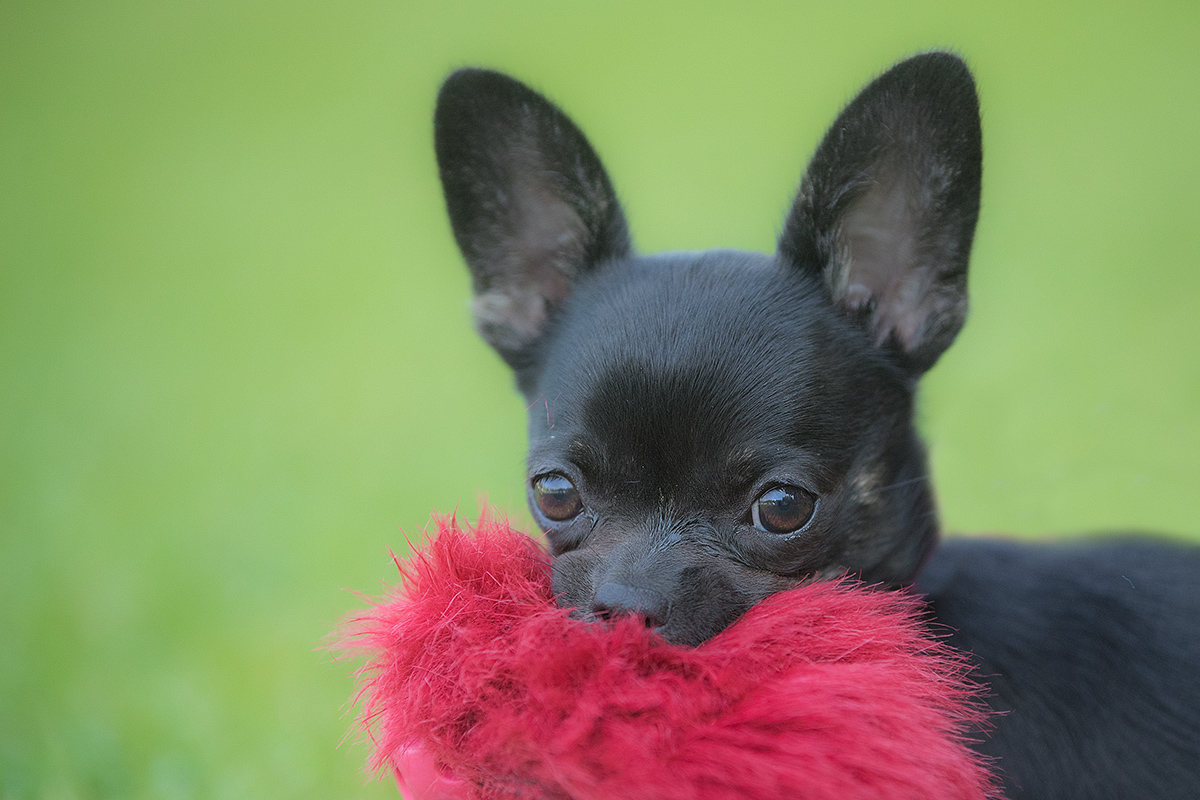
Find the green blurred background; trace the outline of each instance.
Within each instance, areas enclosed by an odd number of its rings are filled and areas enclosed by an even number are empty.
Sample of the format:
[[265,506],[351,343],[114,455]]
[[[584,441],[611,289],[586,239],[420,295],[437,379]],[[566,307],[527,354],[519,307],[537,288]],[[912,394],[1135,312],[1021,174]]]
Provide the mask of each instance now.
[[560,101],[605,157],[643,251],[726,246],[770,250],[805,160],[834,114],[861,84],[900,56],[935,46],[956,47],[975,67],[982,97],[986,152],[984,206],[973,260],[973,313],[963,336],[925,382],[921,415],[948,528],[1036,535],[1121,527],[1200,535],[1200,268],[1200,3],[958,3],[346,2],[83,3],[0,0],[0,798],[395,797],[392,784],[364,779],[365,745],[347,734],[351,667],[319,649],[339,617],[396,576],[387,553],[424,529],[433,508],[474,514],[485,496],[523,522],[523,409],[499,360],[471,334],[467,280],[444,218],[431,149],[430,118],[437,83],[452,67],[476,63],[511,71]]

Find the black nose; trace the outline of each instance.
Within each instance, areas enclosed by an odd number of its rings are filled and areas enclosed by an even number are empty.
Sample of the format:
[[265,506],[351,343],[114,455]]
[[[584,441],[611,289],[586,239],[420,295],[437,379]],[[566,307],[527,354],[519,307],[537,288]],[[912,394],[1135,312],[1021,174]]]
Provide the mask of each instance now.
[[593,612],[603,619],[635,614],[641,615],[645,620],[647,626],[654,628],[660,627],[666,622],[668,613],[668,601],[664,596],[653,590],[609,582],[601,585],[595,595],[592,607]]

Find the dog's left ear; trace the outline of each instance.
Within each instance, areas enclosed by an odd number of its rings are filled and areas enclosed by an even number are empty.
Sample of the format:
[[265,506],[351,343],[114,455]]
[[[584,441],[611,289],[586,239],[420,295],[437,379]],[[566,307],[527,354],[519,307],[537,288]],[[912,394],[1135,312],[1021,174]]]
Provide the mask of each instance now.
[[800,268],[819,274],[835,302],[866,325],[878,345],[891,349],[905,366],[917,374],[929,368],[952,341],[965,319],[967,266],[979,208],[982,154],[978,102],[971,74],[960,58],[936,51],[902,61],[871,83],[847,106],[826,135],[810,163],[779,242],[780,255]]

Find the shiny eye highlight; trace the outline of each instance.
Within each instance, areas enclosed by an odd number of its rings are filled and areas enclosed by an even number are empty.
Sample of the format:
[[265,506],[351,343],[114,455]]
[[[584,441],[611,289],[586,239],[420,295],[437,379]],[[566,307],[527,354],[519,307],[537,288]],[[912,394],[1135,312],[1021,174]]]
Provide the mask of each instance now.
[[751,524],[766,532],[776,534],[785,534],[794,532],[804,527],[812,518],[816,508],[817,498],[810,492],[799,487],[788,485],[777,485],[766,490],[752,503],[750,511]]
[[583,509],[582,501],[578,492],[570,480],[558,473],[548,473],[534,478],[531,485],[534,502],[543,515],[552,521],[559,522],[567,521],[577,516]]

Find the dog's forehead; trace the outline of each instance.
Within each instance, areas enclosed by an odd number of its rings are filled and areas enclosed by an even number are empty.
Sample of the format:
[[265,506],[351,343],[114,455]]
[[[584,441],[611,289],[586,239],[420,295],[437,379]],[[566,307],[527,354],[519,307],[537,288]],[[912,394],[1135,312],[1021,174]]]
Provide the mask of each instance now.
[[803,459],[816,451],[829,452],[849,437],[841,394],[862,392],[845,385],[848,373],[868,385],[878,359],[866,339],[831,306],[821,285],[772,258],[757,254],[721,251],[698,254],[674,254],[619,263],[580,285],[560,322],[545,360],[530,413],[531,457],[546,454],[564,457],[593,475],[604,474],[616,480],[639,480],[661,487],[697,482],[698,473],[711,473],[712,483],[727,484],[733,476],[753,476],[783,458]]
[[746,372],[745,357],[798,359],[809,348],[806,340],[828,325],[834,314],[819,282],[767,255],[736,251],[709,251],[693,253],[671,253],[628,259],[608,265],[579,282],[553,335],[544,366],[544,380],[564,378],[576,387],[601,382],[605,372],[621,362],[638,362],[645,371],[668,373],[704,368],[711,372]]

